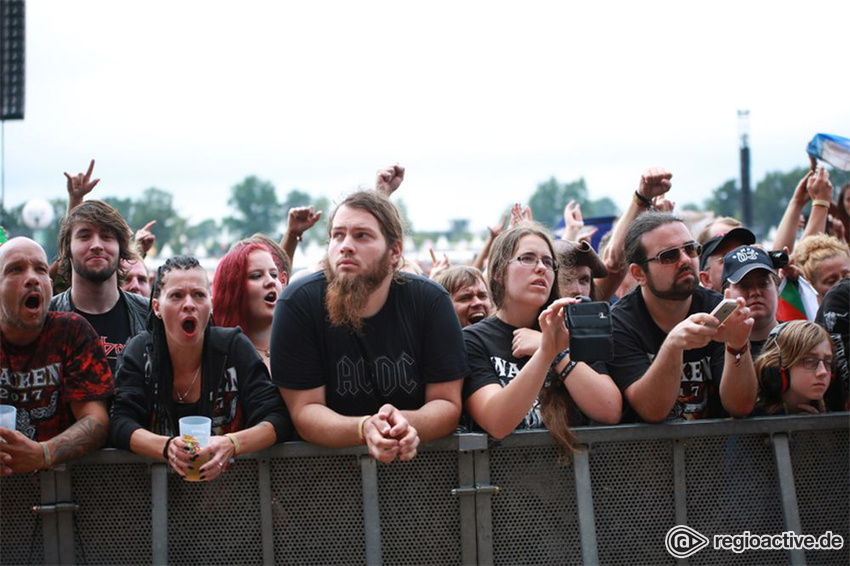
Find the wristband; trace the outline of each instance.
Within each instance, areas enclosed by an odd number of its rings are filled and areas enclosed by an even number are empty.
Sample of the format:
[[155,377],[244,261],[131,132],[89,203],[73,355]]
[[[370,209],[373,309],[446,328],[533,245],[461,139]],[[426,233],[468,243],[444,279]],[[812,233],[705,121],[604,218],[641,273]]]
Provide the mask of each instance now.
[[558,354],[552,364],[552,368],[556,368],[559,363],[567,356],[569,355],[571,349],[567,348],[566,349]]
[[365,423],[372,415],[368,415],[361,418],[358,424],[358,437],[361,443],[362,444],[366,444],[366,441],[364,433],[364,429]]
[[827,200],[818,199],[814,199],[812,202],[812,206],[820,206],[824,207],[829,208],[831,203]]
[[165,444],[163,451],[163,458],[168,461],[168,451],[170,444],[170,443],[177,437],[173,436],[168,438]]
[[577,362],[570,360],[560,374],[559,378],[563,383],[576,366]]
[[234,433],[229,433],[224,435],[230,440],[230,442],[233,444],[234,448],[234,456],[238,455],[240,452],[240,444],[236,437]]
[[648,209],[652,208],[652,200],[642,195],[636,190],[634,193],[634,199],[635,203]]
[[43,450],[43,469],[49,469],[52,465],[52,459],[49,447],[47,442],[40,442]]
[[744,346],[740,349],[735,349],[731,348],[727,343],[725,348],[727,352],[735,357],[735,365],[739,365],[741,360],[742,356],[748,352],[750,348],[750,344],[749,339]]

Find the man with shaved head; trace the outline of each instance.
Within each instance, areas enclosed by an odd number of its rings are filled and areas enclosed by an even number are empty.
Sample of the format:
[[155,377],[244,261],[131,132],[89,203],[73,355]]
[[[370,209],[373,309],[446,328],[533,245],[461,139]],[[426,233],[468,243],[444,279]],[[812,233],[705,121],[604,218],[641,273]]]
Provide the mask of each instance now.
[[113,377],[97,335],[86,320],[74,313],[48,311],[52,290],[46,254],[36,242],[26,238],[13,238],[0,247],[0,404],[16,406],[17,410],[15,431],[0,426],[0,475],[37,471],[77,458],[102,446],[107,437],[108,423],[106,401],[113,393]]

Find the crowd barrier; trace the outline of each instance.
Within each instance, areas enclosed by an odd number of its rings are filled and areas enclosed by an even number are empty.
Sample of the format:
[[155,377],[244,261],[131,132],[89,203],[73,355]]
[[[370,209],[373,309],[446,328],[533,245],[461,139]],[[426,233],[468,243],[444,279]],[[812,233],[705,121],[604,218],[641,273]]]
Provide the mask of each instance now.
[[554,445],[546,432],[518,432],[499,442],[480,434],[459,434],[426,444],[412,462],[384,465],[371,460],[362,447],[334,451],[294,441],[240,459],[228,473],[210,484],[188,484],[162,464],[121,451],[103,450],[52,471],[0,479],[0,561],[4,564],[557,564],[675,564],[663,541],[672,526],[686,524],[705,535],[744,533],[777,534],[787,531],[818,535],[829,530],[845,538],[841,551],[749,551],[739,554],[707,547],[679,564],[850,564],[850,417],[837,414],[575,429],[582,446],[568,465],[559,465]]

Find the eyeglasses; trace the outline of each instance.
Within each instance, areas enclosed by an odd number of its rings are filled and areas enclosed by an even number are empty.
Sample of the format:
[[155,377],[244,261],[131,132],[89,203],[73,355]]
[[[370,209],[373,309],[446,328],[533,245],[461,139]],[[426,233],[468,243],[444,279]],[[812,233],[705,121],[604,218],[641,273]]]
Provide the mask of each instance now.
[[508,263],[517,262],[526,267],[536,267],[538,263],[542,263],[547,270],[554,271],[557,269],[557,265],[552,257],[548,256],[539,257],[532,253],[525,253],[518,257],[510,260]]
[[817,358],[807,357],[801,359],[799,363],[805,369],[811,371],[816,370],[822,361],[827,371],[831,370],[833,362],[833,359],[829,358]]
[[695,258],[699,256],[702,250],[702,246],[695,241],[691,241],[681,246],[667,249],[660,252],[653,257],[645,259],[640,263],[645,263],[656,260],[665,265],[672,264],[679,260],[681,252],[684,252],[688,258]]

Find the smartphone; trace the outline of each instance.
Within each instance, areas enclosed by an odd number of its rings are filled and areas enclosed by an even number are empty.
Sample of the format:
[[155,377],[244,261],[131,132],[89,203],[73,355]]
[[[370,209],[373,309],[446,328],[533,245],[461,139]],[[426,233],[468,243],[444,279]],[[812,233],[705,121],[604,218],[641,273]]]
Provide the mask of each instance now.
[[738,308],[738,302],[734,299],[725,299],[720,302],[710,314],[719,320],[719,325],[722,325],[727,318]]

